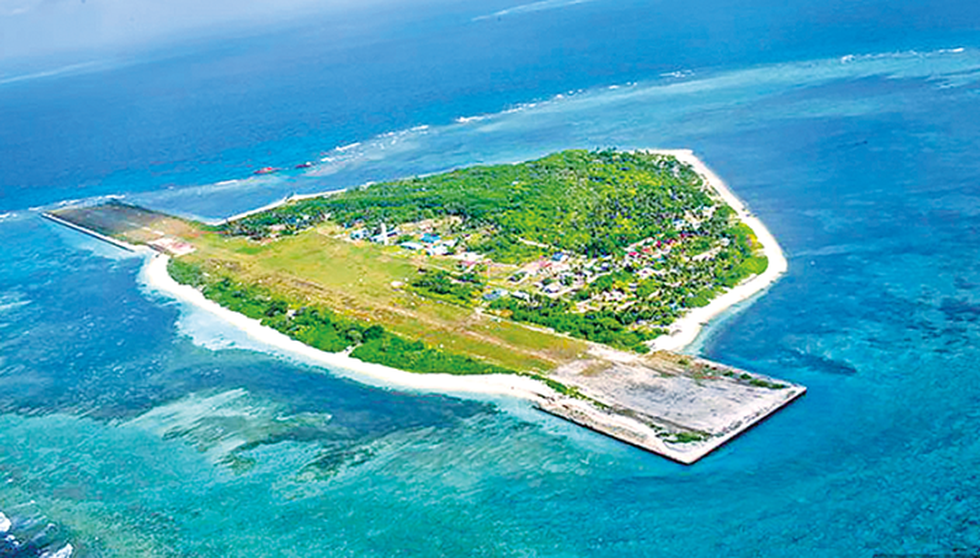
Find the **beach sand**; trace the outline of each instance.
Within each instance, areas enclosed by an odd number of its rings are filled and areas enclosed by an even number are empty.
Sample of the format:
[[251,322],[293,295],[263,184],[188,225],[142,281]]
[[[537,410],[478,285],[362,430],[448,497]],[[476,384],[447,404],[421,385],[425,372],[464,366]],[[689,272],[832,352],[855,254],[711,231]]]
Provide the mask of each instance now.
[[679,160],[692,166],[720,196],[754,232],[762,246],[764,254],[768,259],[768,267],[763,273],[753,277],[725,292],[703,307],[692,309],[672,324],[669,333],[651,341],[651,348],[655,350],[679,351],[694,342],[702,328],[713,318],[721,314],[734,305],[751,298],[765,290],[787,271],[788,263],[776,239],[758,218],[752,215],[741,201],[732,193],[723,180],[712,171],[690,150],[650,150],[646,152],[673,155]]
[[[683,392],[687,379],[679,376],[668,380],[669,386],[662,387],[673,394],[688,393],[688,399],[700,404],[686,410],[707,421],[699,426],[712,434],[709,439],[693,443],[669,443],[663,437],[663,430],[647,421],[610,409],[605,411],[586,401],[562,395],[533,378],[513,375],[466,375],[412,373],[355,359],[344,353],[329,353],[306,345],[249,317],[227,309],[208,299],[194,287],[177,283],[167,272],[168,256],[140,247],[136,249],[147,254],[147,261],[141,272],[141,281],[151,289],[175,300],[205,310],[280,354],[329,369],[334,373],[369,385],[410,391],[445,394],[480,400],[493,400],[502,396],[528,400],[541,410],[682,463],[693,463],[804,393],[806,388],[785,382],[784,390],[748,389],[731,382],[714,385],[712,394],[704,395],[701,390]],[[648,152],[672,155],[692,166],[756,234],[770,263],[766,271],[727,291],[704,307],[691,310],[672,325],[670,333],[652,341],[652,349],[676,351],[692,343],[705,323],[734,305],[761,293],[787,270],[787,262],[776,240],[758,218],[751,215],[740,200],[732,194],[723,181],[709,169],[689,150],[652,150]],[[620,366],[635,366],[643,378],[658,378],[663,375],[638,363],[639,356],[593,345],[589,356]],[[630,393],[624,395],[595,394],[616,405],[630,399]],[[733,409],[725,417],[717,416],[717,405],[731,399]],[[626,409],[641,410],[651,406],[634,400]],[[319,194],[302,195],[311,199]],[[654,414],[664,414],[664,408]]]
[[[753,277],[721,294],[706,306],[690,310],[670,326],[668,334],[659,337],[649,343],[652,350],[680,351],[693,343],[704,326],[711,320],[735,305],[761,293],[787,271],[788,263],[776,239],[759,219],[751,214],[743,203],[728,187],[726,183],[697,157],[692,150],[673,150],[649,149],[642,152],[674,156],[680,161],[690,165],[706,182],[736,213],[754,232],[761,244],[764,254],[768,259],[768,267],[763,273]],[[324,192],[289,196],[277,202],[224,219],[214,224],[222,224],[236,220],[295,201],[340,194],[348,189],[338,189]],[[359,187],[373,184],[368,183]]]
[[[273,202],[261,207],[253,209],[222,219],[207,223],[213,226],[218,226],[242,219],[252,215],[274,209],[292,202],[340,194],[348,190],[346,187],[339,189],[308,194],[292,194],[280,200]],[[366,185],[372,184],[368,182]]]
[[[312,348],[252,319],[222,307],[192,287],[179,284],[167,274],[167,256],[157,255],[149,260],[143,271],[145,283],[164,294],[207,311],[240,329],[256,340],[280,350],[331,368],[342,369],[391,387],[440,393],[501,394],[516,396],[536,401],[557,395],[554,391],[531,378],[507,375],[467,376],[411,373],[354,359],[342,353],[329,353]],[[727,309],[764,291],[787,270],[787,261],[775,238],[758,218],[752,215],[721,179],[690,150],[658,150],[646,150],[646,152],[673,156],[694,168],[719,195],[755,233],[769,262],[766,271],[725,292],[705,306],[691,310],[671,325],[669,333],[651,341],[652,350],[679,351],[693,342],[704,325]],[[296,200],[334,195],[345,190],[333,190],[327,192],[292,196],[259,209],[250,211],[222,221],[226,222]]]
[[141,272],[142,282],[154,290],[178,301],[205,310],[247,334],[251,338],[286,355],[299,357],[301,361],[311,362],[338,372],[351,372],[350,377],[372,385],[426,392],[463,395],[467,394],[506,395],[536,401],[558,395],[544,384],[530,378],[508,374],[478,375],[424,374],[408,372],[377,364],[369,363],[351,357],[343,353],[330,353],[306,345],[272,328],[263,325],[257,320],[225,308],[206,298],[202,292],[190,286],[177,283],[167,272],[169,256],[146,250],[148,260]]

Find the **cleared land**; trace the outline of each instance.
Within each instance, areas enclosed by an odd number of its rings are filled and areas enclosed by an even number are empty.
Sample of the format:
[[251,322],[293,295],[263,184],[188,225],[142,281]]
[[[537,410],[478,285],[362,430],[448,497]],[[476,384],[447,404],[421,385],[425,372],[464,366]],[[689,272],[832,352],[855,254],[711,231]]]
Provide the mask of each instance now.
[[226,274],[245,284],[258,284],[294,300],[301,300],[308,304],[323,304],[348,317],[383,326],[391,331],[445,350],[470,355],[518,370],[549,370],[560,364],[577,358],[587,350],[586,342],[529,328],[455,304],[420,294],[409,286],[421,267],[452,269],[453,261],[439,262],[394,246],[348,241],[337,226],[328,224],[273,242],[259,243],[238,237],[203,235],[195,243],[198,251],[186,257],[187,261],[204,265],[216,273]]

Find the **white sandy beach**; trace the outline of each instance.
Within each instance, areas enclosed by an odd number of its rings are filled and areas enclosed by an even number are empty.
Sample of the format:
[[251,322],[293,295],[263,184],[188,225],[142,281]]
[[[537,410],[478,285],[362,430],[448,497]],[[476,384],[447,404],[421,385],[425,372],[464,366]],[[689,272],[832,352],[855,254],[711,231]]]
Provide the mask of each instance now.
[[199,291],[191,286],[179,284],[167,272],[168,255],[156,254],[149,257],[142,271],[142,280],[153,289],[179,301],[203,309],[244,332],[250,337],[277,350],[326,367],[337,372],[346,371],[353,373],[353,378],[364,380],[373,385],[444,394],[468,394],[507,395],[535,401],[556,396],[555,392],[543,384],[530,378],[507,374],[461,376],[448,374],[425,374],[408,372],[352,358],[342,353],[331,353],[319,350],[299,342],[272,328],[262,325],[259,321],[227,309],[208,299]]
[[[762,274],[755,276],[718,296],[706,306],[690,310],[670,326],[670,333],[659,337],[649,344],[653,350],[679,351],[693,343],[704,326],[711,320],[735,305],[759,294],[776,281],[788,269],[788,263],[776,239],[759,219],[751,214],[739,198],[733,194],[724,181],[709,168],[690,150],[673,150],[651,149],[644,152],[673,156],[692,167],[696,172],[704,177],[707,183],[736,213],[755,233],[768,260],[768,267]],[[339,194],[347,189],[339,189],[324,192],[289,196],[277,202],[224,219],[219,224],[232,221],[294,201]],[[354,359],[347,359],[354,362],[363,363]]]
[[648,152],[672,155],[681,161],[690,165],[706,179],[708,183],[719,195],[755,233],[768,260],[768,267],[764,272],[734,287],[711,301],[708,305],[691,310],[671,325],[670,333],[654,340],[650,346],[655,350],[679,351],[694,342],[702,328],[712,319],[734,305],[751,298],[763,291],[776,281],[788,269],[788,263],[777,241],[760,220],[749,212],[745,206],[730,190],[721,178],[712,171],[690,150],[652,150]]
[[[559,394],[541,382],[527,377],[506,374],[461,376],[457,375],[412,373],[352,358],[342,353],[329,353],[308,346],[251,318],[227,309],[208,299],[194,287],[177,283],[167,272],[169,256],[142,249],[147,258],[141,274],[142,281],[152,289],[178,301],[207,311],[278,353],[328,368],[331,372],[374,386],[459,396],[483,400],[504,396],[527,400],[537,405],[539,409],[620,440],[685,464],[692,464],[732,438],[805,392],[805,388],[794,386],[788,390],[771,392],[761,408],[749,404],[733,423],[730,417],[714,417],[718,433],[709,439],[693,443],[668,444],[650,426],[631,417],[603,410],[585,401]],[[622,357],[627,355],[610,350],[597,352],[597,356]]]
[[[802,386],[791,385],[791,389],[772,392],[759,409],[749,406],[737,413],[736,421],[724,420],[712,430],[715,435],[701,442],[682,444],[667,444],[649,426],[633,418],[602,410],[586,402],[559,394],[541,382],[528,377],[504,374],[468,376],[412,373],[355,359],[343,353],[329,353],[308,346],[251,318],[227,309],[208,299],[195,288],[177,283],[167,272],[168,255],[132,247],[149,255],[140,277],[148,287],[178,301],[201,309],[242,331],[251,338],[281,354],[330,369],[334,373],[373,386],[452,395],[484,400],[504,396],[531,401],[541,409],[597,431],[684,463],[692,463],[805,392]],[[649,152],[672,155],[692,166],[756,234],[769,261],[767,270],[722,294],[708,305],[689,312],[672,325],[671,333],[652,341],[653,349],[676,351],[692,343],[705,323],[734,305],[759,294],[787,270],[787,262],[776,240],[760,221],[749,213],[742,202],[734,196],[721,179],[709,169],[689,150],[657,150]],[[637,357],[595,345],[590,352],[596,357],[613,362],[633,363]],[[337,193],[333,192],[300,196],[306,198]],[[272,206],[288,202],[288,198]]]

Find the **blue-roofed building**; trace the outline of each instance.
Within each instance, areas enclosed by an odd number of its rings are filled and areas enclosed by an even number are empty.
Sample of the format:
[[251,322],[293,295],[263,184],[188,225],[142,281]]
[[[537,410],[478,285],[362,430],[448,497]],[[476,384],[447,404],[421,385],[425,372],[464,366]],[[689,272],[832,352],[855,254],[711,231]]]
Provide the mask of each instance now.
[[431,233],[425,233],[421,238],[421,242],[431,244],[438,242],[440,239],[440,235]]

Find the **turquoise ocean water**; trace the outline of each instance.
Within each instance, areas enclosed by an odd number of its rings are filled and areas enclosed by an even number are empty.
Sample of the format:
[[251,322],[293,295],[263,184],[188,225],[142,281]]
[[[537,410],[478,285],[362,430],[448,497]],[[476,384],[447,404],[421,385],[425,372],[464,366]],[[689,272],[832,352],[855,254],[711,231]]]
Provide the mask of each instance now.
[[[980,36],[973,4],[752,4],[748,12],[718,5],[705,9],[597,1],[537,3],[513,12],[458,5],[357,28],[336,43],[325,24],[161,53],[112,58],[96,69],[63,76],[0,82],[0,306],[0,508],[19,544],[0,542],[0,556],[38,556],[72,544],[75,556],[872,556],[876,553],[980,553],[980,164]],[[807,396],[693,467],[679,466],[503,399],[477,401],[373,387],[273,352],[193,308],[183,307],[141,284],[141,260],[40,219],[39,207],[117,193],[134,202],[201,218],[219,218],[296,193],[321,191],[470,164],[523,160],[562,148],[692,148],[741,196],[781,242],[790,263],[789,273],[765,295],[722,318],[691,348],[714,359],[806,384]],[[259,165],[289,166],[307,160],[322,161],[310,171],[250,178]]]

